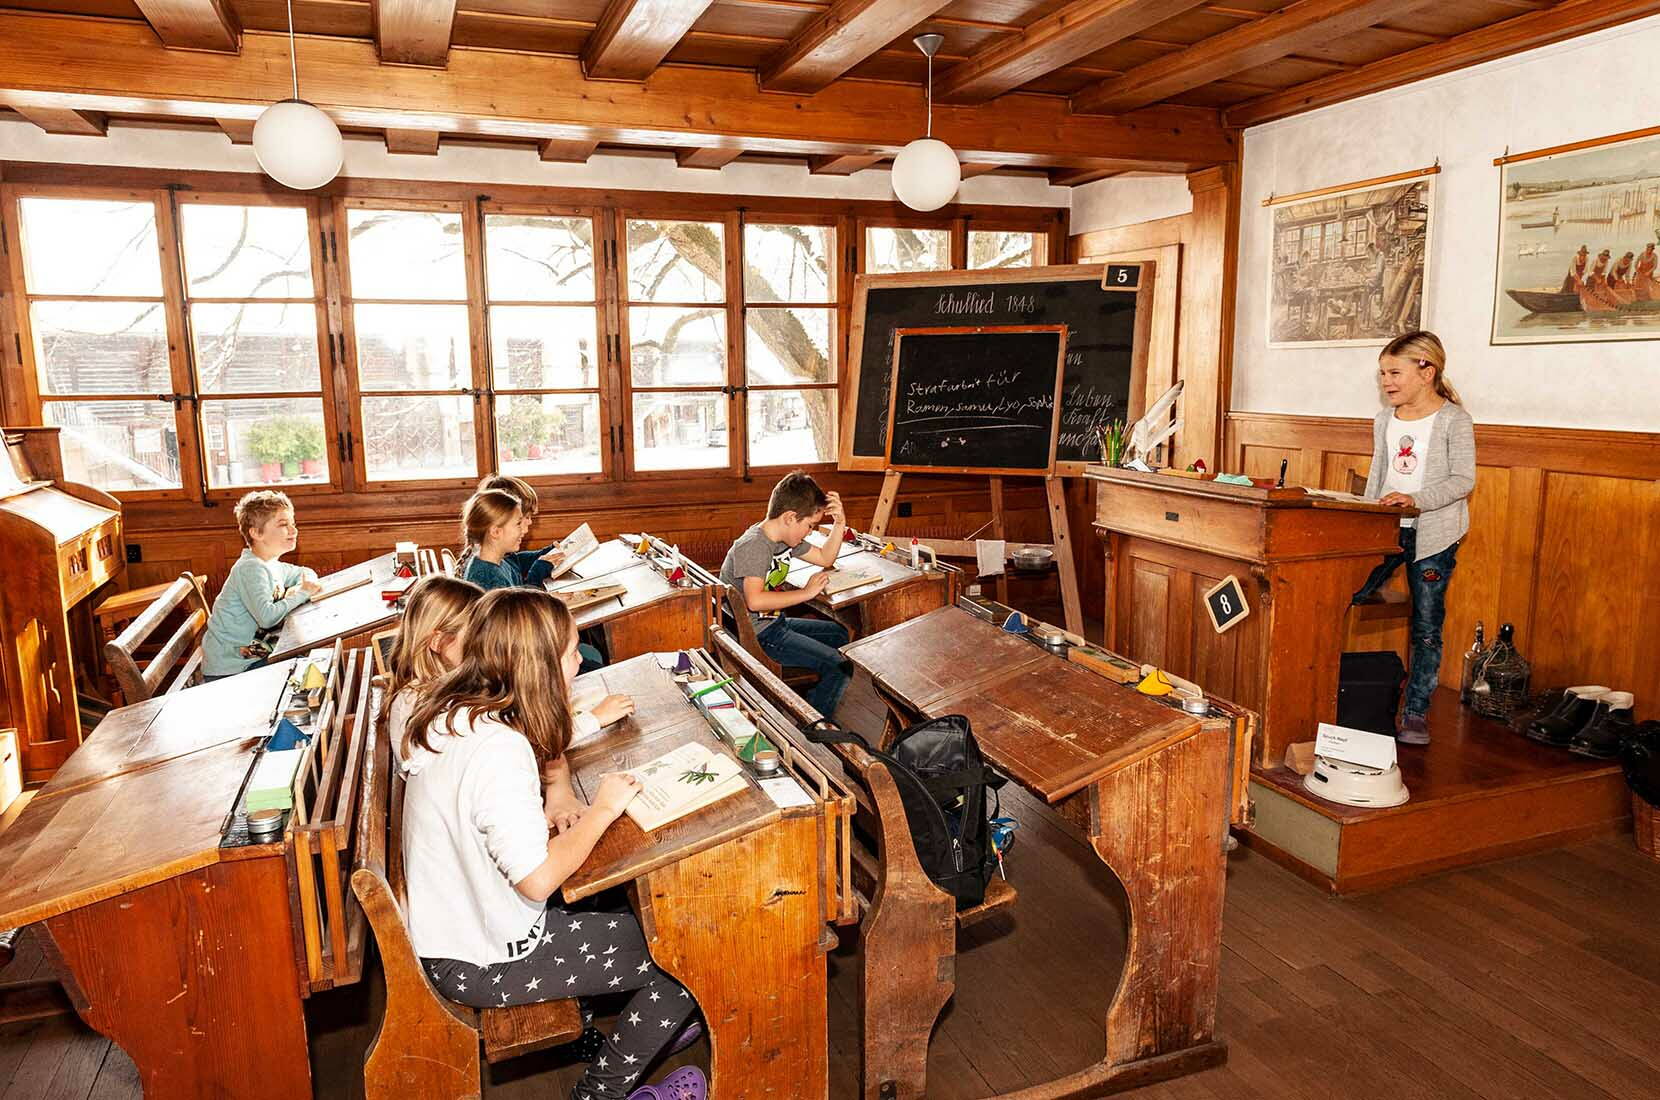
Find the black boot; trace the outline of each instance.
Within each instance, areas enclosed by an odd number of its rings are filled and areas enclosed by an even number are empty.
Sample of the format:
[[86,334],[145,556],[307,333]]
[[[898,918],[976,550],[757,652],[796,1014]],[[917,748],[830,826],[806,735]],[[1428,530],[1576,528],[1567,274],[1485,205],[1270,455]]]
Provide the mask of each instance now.
[[1583,729],[1574,736],[1569,746],[1573,753],[1600,759],[1613,758],[1618,752],[1622,741],[1634,732],[1634,696],[1627,692],[1609,691],[1597,702],[1594,713]]
[[1526,736],[1542,743],[1558,746],[1566,746],[1579,731],[1583,729],[1594,713],[1598,699],[1610,689],[1602,686],[1578,686],[1565,689],[1562,696],[1552,708],[1531,722],[1526,731]]

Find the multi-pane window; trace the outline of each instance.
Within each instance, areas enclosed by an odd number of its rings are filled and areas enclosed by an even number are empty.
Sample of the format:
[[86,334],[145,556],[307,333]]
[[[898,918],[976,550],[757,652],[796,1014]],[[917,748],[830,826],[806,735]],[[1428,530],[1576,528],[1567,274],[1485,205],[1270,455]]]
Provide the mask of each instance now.
[[870,226],[866,230],[866,255],[864,267],[866,272],[876,274],[945,270],[951,268],[951,230],[945,229]]
[[599,342],[599,281],[596,276],[595,219],[590,215],[505,210],[485,213],[486,292],[498,470],[523,477],[602,472],[605,428],[601,416],[602,357]]
[[219,204],[190,201],[178,207],[186,309],[200,404],[201,442],[209,488],[272,483],[321,483],[329,481],[330,419],[326,414],[319,342],[319,316],[308,210],[297,206]]
[[181,488],[180,423],[184,401],[167,398],[188,391],[180,385],[171,358],[156,201],[113,201],[31,196],[18,201],[24,284],[44,424],[59,425],[67,476],[113,491],[165,490]]
[[835,230],[827,225],[748,223],[743,228],[743,264],[745,307],[745,371],[749,466],[769,466],[831,462],[836,452]]
[[463,215],[460,203],[402,207],[351,204],[346,211],[347,238],[343,250],[348,262],[364,472],[369,482],[472,478],[478,473],[469,300]]
[[1036,266],[1045,263],[1044,248],[1046,241],[1043,235],[1031,231],[970,230],[968,234],[968,268],[973,269],[992,269]]
[[731,464],[728,416],[731,386],[728,378],[725,227],[724,222],[630,218],[624,220],[624,288],[633,468],[640,471],[728,468]]

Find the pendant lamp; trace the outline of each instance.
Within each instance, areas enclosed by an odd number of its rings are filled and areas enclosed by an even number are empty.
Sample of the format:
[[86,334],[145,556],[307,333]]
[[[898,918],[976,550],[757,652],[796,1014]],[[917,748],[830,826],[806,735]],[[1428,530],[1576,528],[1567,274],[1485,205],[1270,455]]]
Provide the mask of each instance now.
[[343,164],[344,144],[339,129],[328,115],[312,104],[299,98],[291,0],[287,1],[293,97],[273,104],[262,113],[253,129],[252,142],[256,159],[264,172],[276,182],[297,190],[311,190],[325,185],[337,176]]
[[961,166],[955,153],[947,144],[931,136],[932,106],[932,61],[943,42],[943,35],[930,33],[916,36],[912,41],[928,60],[927,83],[927,136],[909,143],[894,159],[890,182],[896,195],[906,206],[919,211],[933,211],[954,198],[961,183]]

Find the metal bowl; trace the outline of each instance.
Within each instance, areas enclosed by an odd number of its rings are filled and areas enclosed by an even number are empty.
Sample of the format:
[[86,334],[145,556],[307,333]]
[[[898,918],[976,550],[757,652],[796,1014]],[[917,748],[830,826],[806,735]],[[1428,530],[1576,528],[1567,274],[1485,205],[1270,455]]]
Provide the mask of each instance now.
[[1053,552],[1049,548],[1041,547],[1023,547],[1016,550],[1011,556],[1012,560],[1017,568],[1030,569],[1042,569],[1050,563],[1053,557]]

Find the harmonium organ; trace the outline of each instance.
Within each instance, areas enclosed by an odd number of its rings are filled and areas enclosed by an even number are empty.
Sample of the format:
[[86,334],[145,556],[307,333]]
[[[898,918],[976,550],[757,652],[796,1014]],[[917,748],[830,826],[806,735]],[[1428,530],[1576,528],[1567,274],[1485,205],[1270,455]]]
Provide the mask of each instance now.
[[69,625],[71,611],[122,570],[125,558],[121,506],[113,496],[64,477],[57,427],[6,427],[4,431],[5,457],[0,463],[0,536],[6,580],[0,587],[0,620],[6,632],[0,650],[0,678],[5,684],[0,703],[0,727],[17,727],[24,784],[48,780],[82,741]]

